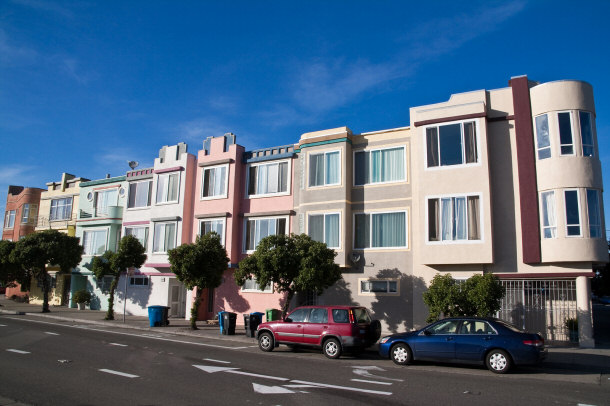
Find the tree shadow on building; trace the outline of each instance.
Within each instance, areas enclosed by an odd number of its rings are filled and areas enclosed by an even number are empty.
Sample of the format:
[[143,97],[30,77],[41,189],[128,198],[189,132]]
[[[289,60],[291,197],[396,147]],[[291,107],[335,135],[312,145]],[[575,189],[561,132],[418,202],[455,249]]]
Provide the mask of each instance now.
[[371,308],[374,318],[384,321],[391,332],[400,332],[410,330],[414,328],[413,312],[414,307],[413,302],[414,294],[419,294],[427,289],[425,282],[422,278],[406,275],[395,268],[380,270],[374,277],[378,279],[386,279],[397,280],[398,290],[399,295],[394,295],[386,293],[375,293],[376,301],[371,304]]

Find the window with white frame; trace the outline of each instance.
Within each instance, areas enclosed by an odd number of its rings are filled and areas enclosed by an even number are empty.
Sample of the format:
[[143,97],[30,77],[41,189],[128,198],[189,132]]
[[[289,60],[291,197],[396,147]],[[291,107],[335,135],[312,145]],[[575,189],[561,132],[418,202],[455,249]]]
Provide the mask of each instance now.
[[587,206],[589,225],[589,232],[590,238],[601,238],[602,236],[601,211],[600,206],[599,191],[594,189],[587,189]]
[[288,193],[290,184],[289,178],[290,174],[289,165],[289,161],[252,164],[248,167],[248,189],[247,194],[251,196],[270,195]]
[[200,221],[200,235],[202,236],[210,232],[216,232],[220,237],[221,244],[224,246],[225,244],[225,238],[224,234],[225,226],[225,218],[215,218],[213,219],[206,219]]
[[354,249],[381,248],[407,248],[407,226],[406,211],[397,211],[399,212],[369,213],[356,213],[354,216]]
[[39,205],[35,204],[28,203],[23,205],[22,210],[21,222],[22,224],[33,223],[35,220],[37,216],[38,210],[38,206]]
[[107,249],[107,229],[101,230],[85,230],[83,233],[83,243],[82,243],[84,250],[83,255],[91,256],[96,255],[100,255],[104,253]]
[[313,240],[325,243],[330,248],[340,248],[340,213],[326,213],[324,214],[312,214],[308,215],[308,234]]
[[287,234],[287,217],[273,217],[271,218],[250,218],[245,220],[245,229],[244,248],[247,253],[255,250],[260,241],[264,238],[271,235]]
[[340,161],[340,151],[330,151],[326,152],[309,154],[309,187],[336,185],[340,183],[341,174],[340,169],[341,168]]
[[223,165],[203,168],[202,185],[202,199],[206,199],[227,197],[228,169],[228,165]]
[[111,206],[116,206],[118,197],[118,188],[111,189],[101,190],[95,192],[95,200],[96,216],[107,216],[109,212],[108,209]]
[[104,276],[100,279],[97,279],[98,286],[103,293],[109,293],[110,291],[111,286],[112,282],[115,278],[111,276]]
[[65,198],[55,199],[51,200],[50,213],[50,217],[49,217],[51,221],[60,220],[70,220],[72,213],[72,197],[67,197]]
[[367,280],[360,280],[360,294],[398,294],[398,281],[395,279],[369,279]]
[[165,174],[159,174],[158,176],[157,185],[156,202],[161,203],[178,202],[178,197],[180,174],[178,173],[169,173]]
[[144,180],[146,181],[132,182],[129,185],[128,208],[137,208],[148,207],[151,205],[152,187],[152,180]]
[[435,198],[429,198],[427,202],[428,220],[428,241],[432,242],[443,241],[458,241],[481,240],[480,223],[480,199],[478,195],[465,195],[463,196],[451,196]]
[[565,190],[564,193],[565,204],[566,226],[566,236],[581,236],[581,229],[580,210],[579,195],[578,190]]
[[362,151],[356,151],[354,154],[354,185],[359,186],[371,184],[406,181],[406,158],[404,146],[386,148]]
[[560,149],[561,155],[574,155],[574,151],[572,129],[572,116],[570,112],[560,112],[557,114],[558,120],[559,133],[560,143]]
[[257,283],[256,278],[252,277],[252,279],[246,279],[244,284],[241,288],[242,293],[243,292],[248,292],[267,293],[271,293],[273,292],[273,288],[272,283],[270,283],[262,289],[261,288],[259,284]]
[[7,229],[13,228],[15,220],[16,210],[10,210],[5,212],[5,215],[4,228]]
[[579,116],[580,128],[582,147],[583,156],[594,156],[593,135],[592,118],[590,112],[583,111],[579,111]]
[[129,285],[132,287],[148,287],[149,285],[149,277],[145,275],[137,275],[135,276],[130,276],[129,279]]
[[155,223],[154,228],[153,252],[158,253],[164,253],[171,249],[176,248],[176,230],[177,224],[174,222],[168,222],[166,223]]
[[124,232],[125,235],[131,235],[138,239],[141,245],[147,250],[148,236],[149,230],[148,226],[131,226],[129,227],[125,227]]
[[543,236],[545,239],[556,238],[556,212],[555,195],[554,191],[547,191],[540,194],[541,214]]
[[543,115],[536,116],[535,120],[536,142],[537,154],[539,160],[551,158],[551,149],[549,129],[549,123],[547,114],[541,114]]
[[443,124],[426,128],[426,155],[428,168],[478,163],[477,128],[475,121],[466,121],[466,122]]

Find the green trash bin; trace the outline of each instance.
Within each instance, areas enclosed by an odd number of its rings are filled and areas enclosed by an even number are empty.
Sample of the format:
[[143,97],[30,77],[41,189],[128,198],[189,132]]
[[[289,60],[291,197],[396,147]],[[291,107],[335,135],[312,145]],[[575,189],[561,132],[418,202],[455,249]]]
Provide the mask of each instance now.
[[281,310],[275,309],[266,309],[265,315],[266,319],[265,318],[266,322],[278,320],[281,320],[282,313]]

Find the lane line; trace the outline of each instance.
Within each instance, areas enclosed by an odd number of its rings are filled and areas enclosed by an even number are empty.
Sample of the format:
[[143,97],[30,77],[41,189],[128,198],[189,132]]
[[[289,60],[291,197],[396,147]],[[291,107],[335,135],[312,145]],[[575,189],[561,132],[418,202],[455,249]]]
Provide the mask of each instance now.
[[21,354],[30,354],[30,352],[26,351],[19,350],[15,349],[8,349],[5,351]]
[[53,332],[45,332],[45,334],[59,336],[60,334]]
[[0,324],[0,327],[5,327],[8,325]]
[[[150,336],[146,335],[129,333],[113,331],[101,329],[91,328],[90,326],[82,325],[62,325],[62,327],[71,328],[82,329],[90,331],[94,331],[112,334],[122,335],[134,337],[141,338],[185,344],[188,344],[205,347],[218,348],[230,350],[236,350],[248,348],[243,346],[237,347],[228,347],[224,345],[219,345],[195,342],[159,337]],[[19,318],[18,320],[27,322],[44,324],[53,325],[57,326],[57,323],[47,322],[36,320],[31,320]]]
[[290,379],[280,377],[270,376],[252,373],[245,372],[236,370],[227,370],[229,371],[224,371],[226,372],[236,374],[249,376],[268,379],[283,381],[287,381]]
[[126,347],[129,345],[117,343],[109,343],[109,345],[115,346]]
[[99,369],[99,371],[107,373],[121,376],[129,378],[138,378],[139,376],[131,374],[125,373],[118,371],[111,370],[107,369]]
[[371,390],[351,387],[342,386],[326,384],[297,380],[292,380],[291,382],[302,384],[306,384],[313,385],[317,387],[322,387],[327,388],[344,390],[358,392],[368,393],[372,394],[385,395],[387,396],[392,395],[392,392],[388,392]]
[[213,359],[205,358],[204,361],[214,362],[219,363],[229,364],[232,362],[226,361]]
[[385,382],[373,381],[369,380],[357,379],[354,378],[350,381],[358,382],[375,384],[382,385],[391,385],[394,383],[389,382]]

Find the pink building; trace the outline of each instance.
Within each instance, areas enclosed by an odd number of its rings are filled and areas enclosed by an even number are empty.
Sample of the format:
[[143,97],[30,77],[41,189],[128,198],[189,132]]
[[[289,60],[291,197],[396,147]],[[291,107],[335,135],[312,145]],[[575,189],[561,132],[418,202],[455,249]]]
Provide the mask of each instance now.
[[291,218],[294,214],[293,207],[293,160],[295,156],[293,145],[246,152],[243,147],[235,143],[235,134],[226,134],[221,137],[209,137],[204,142],[204,148],[198,154],[198,166],[194,212],[193,240],[197,236],[215,230],[221,237],[231,262],[224,276],[222,285],[213,291],[202,292],[199,319],[210,319],[219,311],[246,313],[281,307],[284,296],[273,292],[270,286],[261,290],[254,280],[241,287],[235,283],[233,274],[240,260],[253,251],[260,240],[269,235],[290,232]]

